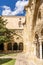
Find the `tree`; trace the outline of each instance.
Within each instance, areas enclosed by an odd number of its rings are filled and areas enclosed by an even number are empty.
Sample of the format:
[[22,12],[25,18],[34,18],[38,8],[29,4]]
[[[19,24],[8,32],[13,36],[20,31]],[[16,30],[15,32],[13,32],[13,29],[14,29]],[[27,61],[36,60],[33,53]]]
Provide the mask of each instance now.
[[7,21],[6,23],[7,20],[4,20],[1,16],[0,18],[0,43],[9,42],[10,42],[12,37],[11,32],[10,30],[6,28]]

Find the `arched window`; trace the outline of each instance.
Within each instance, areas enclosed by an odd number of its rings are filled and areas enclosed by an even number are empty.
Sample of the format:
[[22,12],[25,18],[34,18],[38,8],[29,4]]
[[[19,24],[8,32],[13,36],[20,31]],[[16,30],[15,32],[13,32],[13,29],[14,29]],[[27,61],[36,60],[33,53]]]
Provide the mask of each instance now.
[[7,48],[8,50],[12,50],[12,43],[8,43]]
[[19,50],[22,51],[23,51],[23,43],[21,41],[19,44]]
[[15,42],[13,46],[13,50],[18,50],[18,44]]
[[20,28],[21,26],[21,22],[20,20],[18,24],[19,26]]
[[43,35],[43,28],[41,31],[41,35]]
[[18,24],[20,28],[21,26],[21,18],[20,17]]

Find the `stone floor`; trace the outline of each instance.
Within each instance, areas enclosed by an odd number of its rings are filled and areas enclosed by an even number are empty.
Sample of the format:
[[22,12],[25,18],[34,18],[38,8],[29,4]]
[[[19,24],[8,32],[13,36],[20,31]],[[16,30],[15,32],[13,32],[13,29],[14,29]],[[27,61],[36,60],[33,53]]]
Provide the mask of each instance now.
[[37,59],[36,57],[32,56],[28,57],[28,54],[27,56],[24,54],[19,54],[16,60],[16,61],[15,65],[43,65],[43,60]]
[[28,65],[28,63],[26,59],[24,54],[19,54],[21,55],[17,55],[19,56],[17,57],[15,65]]

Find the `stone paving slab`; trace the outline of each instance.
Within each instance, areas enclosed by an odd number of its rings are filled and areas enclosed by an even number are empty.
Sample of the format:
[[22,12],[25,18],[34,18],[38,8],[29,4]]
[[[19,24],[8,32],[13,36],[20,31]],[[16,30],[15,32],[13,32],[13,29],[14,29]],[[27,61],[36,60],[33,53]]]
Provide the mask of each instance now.
[[17,55],[19,56],[17,57],[15,65],[28,65],[28,63],[26,59],[24,54],[19,54],[21,55]]
[[17,55],[19,56],[17,57],[15,65],[43,65],[43,60],[41,60],[33,56],[32,58],[32,56],[28,57],[27,56],[26,58],[24,54],[19,54],[21,55]]

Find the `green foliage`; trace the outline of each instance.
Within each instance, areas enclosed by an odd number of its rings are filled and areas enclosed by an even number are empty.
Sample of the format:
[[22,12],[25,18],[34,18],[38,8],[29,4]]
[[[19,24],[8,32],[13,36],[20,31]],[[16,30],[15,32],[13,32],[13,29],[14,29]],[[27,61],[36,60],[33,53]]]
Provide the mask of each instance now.
[[2,17],[0,17],[0,42],[4,42],[2,43],[11,41],[11,37],[12,38],[10,30],[6,28],[6,25],[7,23],[5,19],[4,21]]
[[16,61],[17,60],[8,58],[6,59],[0,59],[0,65],[14,65]]

